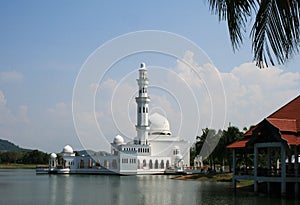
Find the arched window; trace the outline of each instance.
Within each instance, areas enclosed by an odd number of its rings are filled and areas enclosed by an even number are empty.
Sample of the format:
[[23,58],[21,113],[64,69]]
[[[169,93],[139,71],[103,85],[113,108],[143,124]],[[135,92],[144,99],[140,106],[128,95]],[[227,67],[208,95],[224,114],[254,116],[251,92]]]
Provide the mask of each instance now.
[[112,169],[117,169],[117,161],[114,159],[113,158],[112,165]]
[[97,159],[96,164],[97,167],[100,167],[100,161],[101,160]]
[[155,169],[158,169],[158,160],[155,160]]
[[109,168],[109,162],[106,160],[104,160],[104,166],[105,168]]
[[80,161],[80,168],[84,168],[84,160],[82,158]]
[[92,160],[90,158],[88,161],[88,167],[91,168],[92,168]]
[[167,160],[166,165],[167,170],[169,168],[170,168],[169,160]]
[[151,159],[149,162],[149,169],[152,169],[153,168],[153,164]]
[[146,161],[144,158],[143,163],[143,168],[147,166]]
[[164,161],[162,159],[160,165],[161,169],[164,169]]
[[141,169],[140,162],[140,160],[138,158],[137,165],[137,169]]

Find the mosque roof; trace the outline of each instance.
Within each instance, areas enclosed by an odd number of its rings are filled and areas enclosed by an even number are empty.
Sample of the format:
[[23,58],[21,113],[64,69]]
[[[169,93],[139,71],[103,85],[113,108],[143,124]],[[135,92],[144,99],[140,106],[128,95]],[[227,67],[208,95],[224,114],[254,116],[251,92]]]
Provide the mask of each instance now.
[[63,148],[62,153],[67,153],[72,154],[73,152],[73,148],[69,145],[67,145]]
[[158,133],[171,134],[170,129],[169,120],[168,122],[167,118],[162,115],[158,113],[153,113],[155,114],[150,115],[149,119],[150,123],[150,134],[154,134]]

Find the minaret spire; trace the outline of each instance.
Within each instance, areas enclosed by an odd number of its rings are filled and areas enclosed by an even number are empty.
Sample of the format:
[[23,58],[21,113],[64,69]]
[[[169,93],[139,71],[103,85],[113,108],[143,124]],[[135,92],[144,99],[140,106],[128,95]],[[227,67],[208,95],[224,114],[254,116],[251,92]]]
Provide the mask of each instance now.
[[150,128],[149,125],[149,105],[150,99],[147,92],[148,84],[149,84],[147,76],[147,69],[145,63],[141,63],[139,70],[139,79],[137,79],[138,87],[139,87],[138,96],[134,99],[136,99],[137,107],[137,123],[136,127],[137,133],[137,137],[135,141],[135,144],[140,144],[145,145],[143,144],[148,144],[147,140],[148,138],[148,133]]

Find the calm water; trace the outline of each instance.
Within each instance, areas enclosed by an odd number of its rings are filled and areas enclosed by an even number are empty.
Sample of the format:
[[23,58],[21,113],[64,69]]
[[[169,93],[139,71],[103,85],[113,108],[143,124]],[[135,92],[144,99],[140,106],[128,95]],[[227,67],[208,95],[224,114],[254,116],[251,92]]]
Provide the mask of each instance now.
[[158,204],[228,204],[300,204],[299,201],[263,196],[255,196],[251,193],[239,192],[235,195],[230,188],[230,183],[216,183],[173,180],[169,178],[172,176],[113,176],[91,175],[36,175],[34,170],[0,169],[0,204],[78,204],[82,205],[95,204],[102,204],[106,205],[111,204],[115,205],[132,204],[147,204],[151,205]]

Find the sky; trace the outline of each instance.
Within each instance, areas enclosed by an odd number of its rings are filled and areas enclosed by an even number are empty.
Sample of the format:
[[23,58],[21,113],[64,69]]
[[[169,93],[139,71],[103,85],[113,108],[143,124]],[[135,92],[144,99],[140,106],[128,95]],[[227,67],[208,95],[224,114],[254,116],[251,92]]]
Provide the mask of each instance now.
[[[84,148],[98,150],[103,149],[115,135],[120,134],[130,140],[135,133],[135,102],[137,70],[140,63],[145,61],[149,67],[149,78],[153,85],[149,90],[152,112],[158,112],[168,117],[173,134],[187,137],[192,141],[197,135],[201,135],[201,128],[210,127],[217,129],[227,127],[229,123],[241,129],[257,123],[299,94],[300,76],[298,69],[300,61],[299,55],[294,56],[284,65],[262,69],[258,69],[252,61],[251,41],[246,32],[244,43],[238,51],[233,52],[225,22],[218,22],[218,17],[210,13],[206,1],[56,1],[12,1],[0,1],[0,137],[26,148],[38,149],[48,152],[59,152],[67,143],[77,150]],[[98,76],[106,67],[101,66],[101,49],[105,45],[110,45],[126,34],[150,30],[161,31],[171,35],[176,34],[180,40],[193,42],[208,58],[199,61],[199,49],[195,51],[191,48],[180,47],[176,44],[173,48],[181,51],[175,56],[148,52],[134,54],[121,58],[111,66],[103,77]],[[90,90],[94,92],[94,113],[78,112],[73,96],[78,80],[84,71],[97,56],[99,69],[96,80],[89,82]],[[118,50],[111,50],[105,53],[113,57],[119,52],[130,48],[131,44],[117,44]],[[153,45],[164,45],[164,40],[158,39]],[[140,43],[151,46],[148,38]],[[97,135],[105,136],[106,141],[102,138]],[[191,67],[196,69],[193,74]],[[98,131],[92,125],[96,124]],[[80,95],[79,100],[84,99]]]

